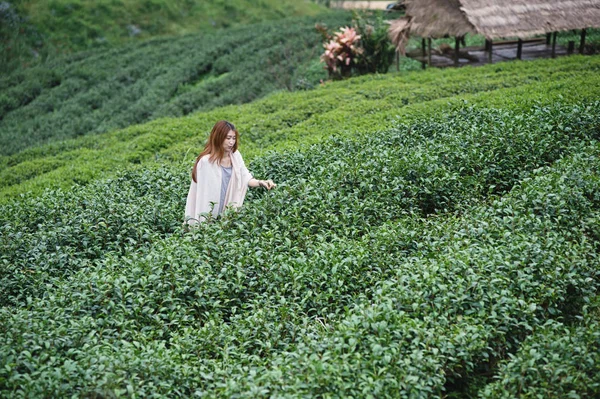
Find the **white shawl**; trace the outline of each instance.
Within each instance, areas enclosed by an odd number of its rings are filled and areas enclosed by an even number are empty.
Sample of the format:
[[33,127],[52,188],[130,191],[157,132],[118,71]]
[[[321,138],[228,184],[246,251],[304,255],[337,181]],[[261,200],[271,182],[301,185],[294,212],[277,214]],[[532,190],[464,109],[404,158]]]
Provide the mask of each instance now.
[[[212,211],[213,216],[217,217],[220,199],[222,176],[222,171],[220,165],[209,161],[209,155],[205,155],[199,161],[196,168],[196,183],[192,179],[186,203],[185,216],[185,222],[191,225],[197,224],[206,219],[206,214]],[[238,150],[231,154],[232,172],[225,198],[224,205],[224,210],[226,206],[241,207],[243,203],[248,187],[248,183],[253,177],[246,167],[241,155]]]

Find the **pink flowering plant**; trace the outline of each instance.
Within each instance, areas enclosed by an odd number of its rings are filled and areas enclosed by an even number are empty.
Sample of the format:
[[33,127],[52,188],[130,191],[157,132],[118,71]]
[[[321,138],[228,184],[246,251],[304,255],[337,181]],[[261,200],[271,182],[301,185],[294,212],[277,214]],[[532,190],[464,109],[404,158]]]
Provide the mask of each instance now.
[[321,56],[321,60],[325,65],[331,79],[341,79],[349,76],[353,73],[360,75],[371,73],[386,73],[393,61],[395,50],[388,35],[389,25],[380,17],[373,18],[371,14],[363,15],[359,13],[354,13],[352,27],[344,27],[332,35],[328,33],[327,27],[317,23],[316,28],[323,36],[325,52]]
[[334,79],[340,79],[344,77],[350,76],[356,60],[362,53],[362,49],[359,44],[361,36],[357,34],[356,30],[352,27],[345,27],[336,32],[332,36],[328,34],[323,26],[319,25],[317,28],[327,40],[324,44],[325,51],[321,56],[321,61],[325,63],[330,77]]

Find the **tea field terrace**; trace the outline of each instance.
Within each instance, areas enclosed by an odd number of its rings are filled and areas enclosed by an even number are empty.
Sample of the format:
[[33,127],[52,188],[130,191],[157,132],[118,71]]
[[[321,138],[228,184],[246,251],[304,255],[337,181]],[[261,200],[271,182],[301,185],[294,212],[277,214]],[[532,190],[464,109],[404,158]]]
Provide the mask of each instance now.
[[131,0],[92,1],[88,0],[71,1],[67,0],[22,0],[10,2],[5,0],[0,8],[0,34],[3,38],[0,48],[0,73],[6,73],[40,64],[65,54],[101,48],[110,48],[158,37],[173,36],[202,32],[207,33],[234,26],[267,21],[292,16],[313,16],[325,9],[310,3],[290,0],[264,0],[260,2],[244,0],[230,0],[226,2],[211,0],[155,0],[151,1]]
[[[180,226],[192,159],[180,158],[198,136],[164,145],[162,162],[120,171],[111,179],[91,179],[87,185],[4,201],[2,209],[0,320],[0,394],[17,397],[88,395],[116,396],[305,397],[488,397],[526,395],[597,395],[600,391],[598,376],[598,249],[600,218],[600,108],[596,58],[572,58],[572,63],[525,63],[464,79],[461,93],[445,97],[453,83],[450,70],[419,75],[424,90],[392,91],[409,83],[401,77],[367,77],[334,84],[311,93],[278,94],[256,103],[187,117],[206,124],[237,109],[245,133],[241,147],[251,160],[250,169],[258,176],[270,176],[280,184],[274,192],[252,191],[244,208],[187,232]],[[271,148],[252,122],[273,125]],[[568,376],[563,369],[579,377],[557,385],[554,375]],[[530,68],[527,80],[514,73],[516,68]],[[538,364],[546,373],[529,372],[529,364]],[[332,104],[322,114],[316,113],[322,104]]]
[[304,89],[311,87],[328,76],[317,60],[322,50],[321,37],[315,28],[316,22],[336,26],[350,24],[350,14],[329,12],[311,17],[293,17],[246,26],[238,26],[213,32],[205,32],[172,37],[162,37],[112,48],[86,51],[53,59],[36,66],[0,76],[0,156],[11,155],[32,147],[82,136],[112,131],[166,116],[176,117],[225,105],[249,103],[274,91]]
[[166,118],[101,135],[68,140],[25,150],[11,156],[0,157],[0,197],[12,198],[31,191],[35,195],[48,188],[69,188],[73,183],[86,184],[95,179],[109,175],[120,169],[163,162],[180,164],[183,169],[191,167],[190,162],[201,149],[206,135],[216,120],[223,119],[231,120],[241,131],[241,148],[247,160],[269,152],[317,142],[333,135],[352,136],[360,132],[375,134],[386,129],[395,121],[412,121],[469,104],[480,104],[507,109],[527,109],[539,102],[546,105],[560,100],[569,101],[597,98],[599,83],[597,77],[600,66],[600,58],[575,56],[556,60],[507,63],[476,68],[445,70],[367,76],[343,82],[328,83],[311,91],[273,94],[266,98],[247,105],[222,107],[211,111],[193,114],[183,118]]

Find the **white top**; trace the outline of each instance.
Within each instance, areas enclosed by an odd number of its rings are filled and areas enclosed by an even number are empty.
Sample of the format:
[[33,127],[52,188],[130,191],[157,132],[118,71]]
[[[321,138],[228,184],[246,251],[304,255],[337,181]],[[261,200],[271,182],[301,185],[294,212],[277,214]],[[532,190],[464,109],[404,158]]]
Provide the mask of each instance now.
[[[196,178],[197,182],[191,181],[190,187],[186,202],[185,217],[185,222],[191,225],[204,221],[209,212],[215,217],[219,214],[219,209],[222,180],[222,168],[216,163],[209,162],[209,155],[205,155],[199,161],[196,168]],[[231,154],[232,169],[231,178],[227,189],[223,206],[224,208],[228,206],[241,207],[243,203],[248,187],[248,183],[253,177],[246,167],[242,157],[238,150]]]

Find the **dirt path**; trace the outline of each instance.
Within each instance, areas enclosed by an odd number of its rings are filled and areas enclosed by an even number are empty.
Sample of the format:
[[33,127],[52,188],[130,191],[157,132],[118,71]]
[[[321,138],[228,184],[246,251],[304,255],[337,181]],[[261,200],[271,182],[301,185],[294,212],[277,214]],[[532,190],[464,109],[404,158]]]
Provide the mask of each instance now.
[[381,10],[385,10],[388,4],[393,3],[393,0],[383,1],[343,1],[331,1],[331,8],[358,9],[364,9]]

